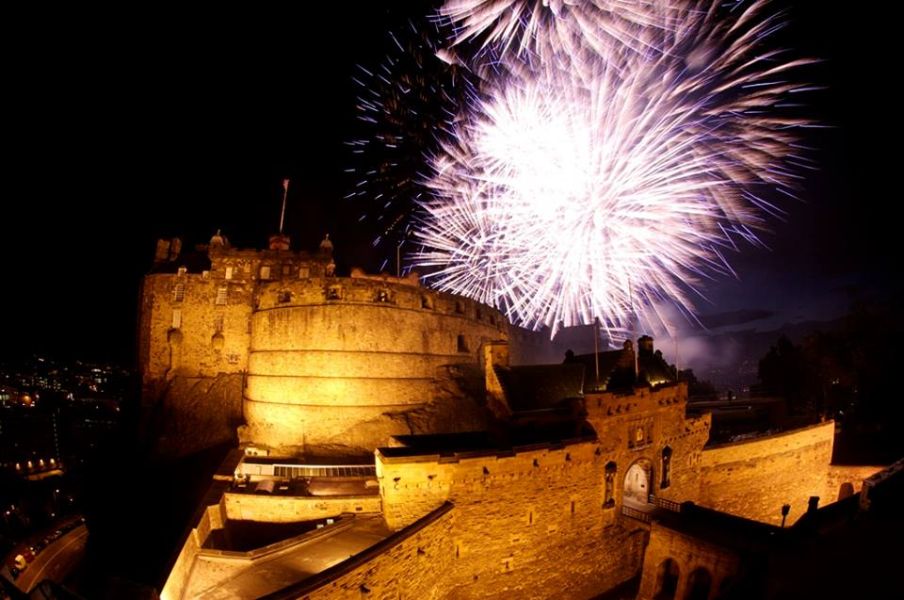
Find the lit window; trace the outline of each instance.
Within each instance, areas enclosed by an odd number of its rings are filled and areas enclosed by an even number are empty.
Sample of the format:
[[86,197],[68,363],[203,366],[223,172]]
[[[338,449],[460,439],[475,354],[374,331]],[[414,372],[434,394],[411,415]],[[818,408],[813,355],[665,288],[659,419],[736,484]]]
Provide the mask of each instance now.
[[260,269],[260,278],[266,280],[270,279],[271,273],[271,267],[269,266],[262,266]]
[[234,267],[230,266],[227,266],[225,270],[225,279],[230,281],[233,277],[234,273]]
[[173,291],[173,302],[182,302],[184,298],[185,288],[184,284],[179,283],[174,286]]
[[310,277],[310,269],[307,267],[300,267],[298,273],[299,280],[300,279],[304,279]]
[[217,291],[215,303],[217,305],[227,305],[228,291],[227,287],[218,287]]
[[174,309],[172,312],[172,316],[171,325],[173,329],[177,329],[181,327],[182,321],[182,313],[181,309]]

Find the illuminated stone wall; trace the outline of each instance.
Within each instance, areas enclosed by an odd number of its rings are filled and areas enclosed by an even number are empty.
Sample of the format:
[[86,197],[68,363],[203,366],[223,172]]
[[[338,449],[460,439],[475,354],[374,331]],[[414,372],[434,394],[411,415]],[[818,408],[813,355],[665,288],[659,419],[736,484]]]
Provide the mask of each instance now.
[[[237,426],[242,420],[243,371],[247,369],[248,346],[250,342],[249,324],[254,286],[246,281],[228,282],[212,273],[206,274],[153,274],[146,277],[143,284],[139,340],[139,356],[142,379],[142,399],[146,433],[161,454],[181,455],[235,439]],[[217,305],[219,289],[226,289],[227,305]],[[177,286],[181,286],[181,296],[176,295]]]
[[[782,524],[781,508],[784,503],[792,505],[786,524],[794,523],[806,511],[809,497],[825,495],[829,484],[829,465],[831,461],[834,436],[834,421],[767,437],[708,448],[702,453],[699,468],[699,504],[736,515],[772,524]],[[830,498],[821,498],[821,506],[837,499],[837,491]]]
[[599,445],[588,441],[501,454],[389,458],[378,452],[377,468],[383,497],[384,515],[391,528],[405,527],[449,500],[455,505],[448,535],[453,543],[444,550],[450,558],[441,585],[445,597],[467,598],[488,597],[510,598],[589,597],[633,576],[639,570],[646,532],[644,524],[619,516],[619,505],[604,506],[604,471],[610,456],[598,451]]
[[[585,401],[588,422],[595,428],[604,452],[617,464],[616,487],[622,488],[626,471],[634,462],[645,461],[652,466],[651,493],[658,497],[680,502],[695,499],[699,494],[698,467],[704,446],[709,437],[710,419],[709,414],[695,418],[686,418],[687,388],[684,383],[677,385],[667,385],[652,389],[644,387],[635,389],[632,394],[598,393],[586,394]],[[666,448],[670,451],[668,485],[663,489],[663,452]]]
[[223,507],[227,518],[233,520],[247,520],[263,522],[295,522],[336,517],[345,513],[379,513],[381,509],[381,500],[379,496],[370,496],[352,497],[348,496],[332,497],[286,496],[274,495],[225,493],[223,499]]
[[874,465],[868,466],[836,465],[830,465],[828,469],[828,474],[825,491],[820,503],[820,505],[836,501],[840,499],[839,495],[844,484],[850,484],[849,492],[858,493],[861,491],[863,480],[881,471],[887,467]]
[[369,598],[434,600],[442,598],[468,598],[468,594],[455,588],[452,581],[450,568],[456,560],[451,535],[454,527],[455,509],[449,510],[440,507],[434,514],[425,516],[425,524],[419,523],[387,540],[380,549],[371,556],[355,561],[333,577],[314,576],[308,586],[300,586],[297,594],[284,596],[316,600],[353,599]]
[[[356,270],[350,278],[325,277],[330,255],[214,248],[210,253],[211,269],[200,273],[151,274],[145,277],[141,301],[139,356],[148,437],[165,441],[160,447],[171,454],[182,454],[234,438],[237,425],[245,421],[239,439],[286,454],[361,454],[388,443],[394,434],[483,429],[487,425],[480,348],[485,341],[507,339],[509,326],[499,312],[466,299],[420,288],[416,275],[402,279],[365,275]],[[225,375],[241,375],[238,383]]]
[[682,534],[654,522],[651,528],[649,542],[645,552],[642,577],[637,600],[653,600],[662,588],[662,566],[668,560],[674,561],[678,569],[677,586],[673,598],[686,598],[688,593],[691,573],[699,569],[704,571],[709,575],[710,587],[710,597],[717,597],[719,591],[730,585],[731,579],[739,570],[740,560],[738,555],[719,546],[704,542],[697,538]]
[[480,348],[486,342],[507,338],[507,324],[497,311],[462,298],[427,290],[395,280],[355,277],[272,282],[261,286],[258,309],[251,318],[251,348],[245,403],[246,426],[241,434],[244,441],[277,449],[281,453],[371,453],[375,447],[389,444],[393,435],[483,429],[486,425]]
[[168,576],[160,595],[161,600],[177,600],[184,597],[184,593],[191,581],[194,564],[201,550],[202,545],[212,529],[222,528],[225,520],[224,510],[220,504],[209,506],[203,512],[200,520],[196,526],[192,528],[184,542],[176,561]]

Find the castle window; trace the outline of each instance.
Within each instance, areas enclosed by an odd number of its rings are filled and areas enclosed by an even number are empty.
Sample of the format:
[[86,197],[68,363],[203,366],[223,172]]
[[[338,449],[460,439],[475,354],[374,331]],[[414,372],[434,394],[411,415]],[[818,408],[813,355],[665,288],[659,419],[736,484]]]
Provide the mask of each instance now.
[[287,290],[283,290],[278,293],[277,301],[279,304],[283,304],[290,303],[292,299],[292,292]]
[[182,302],[184,299],[185,287],[183,283],[179,283],[174,286],[173,291],[173,302]]
[[224,286],[225,287],[219,287],[217,290],[215,302],[216,305],[226,305],[228,296],[228,288]]
[[614,496],[614,486],[617,469],[617,463],[609,461],[605,468],[605,493],[603,507],[608,508],[614,507],[615,503]]
[[180,276],[185,275],[187,272],[187,268],[185,267],[179,267],[177,271],[177,274]]
[[260,271],[260,279],[265,280],[269,280],[271,276],[271,267],[267,265],[261,266]]
[[326,291],[326,300],[341,300],[341,288],[338,286],[330,286]]
[[670,447],[666,446],[662,451],[661,458],[661,471],[662,475],[660,485],[661,490],[670,487],[670,469],[672,450]]
[[214,321],[214,325],[215,333],[222,333],[224,328],[224,315],[217,315]]
[[288,265],[283,265],[282,268],[282,275],[285,276],[289,276],[291,271],[291,267]]
[[464,314],[464,306],[461,301],[456,301],[455,306],[455,312],[458,314]]
[[174,329],[179,329],[182,324],[182,313],[181,309],[174,309],[172,312],[171,327]]
[[464,335],[457,335],[457,352],[469,352],[467,341]]
[[225,270],[225,279],[230,281],[233,277],[234,272],[234,268],[231,266],[227,266]]
[[433,306],[432,299],[427,295],[421,295],[421,307],[425,309],[432,310]]
[[386,288],[381,288],[377,293],[374,300],[375,302],[384,303],[390,303],[390,297],[389,292]]
[[310,277],[310,270],[309,268],[305,266],[306,267],[300,267],[298,273],[298,278],[301,279],[305,279]]

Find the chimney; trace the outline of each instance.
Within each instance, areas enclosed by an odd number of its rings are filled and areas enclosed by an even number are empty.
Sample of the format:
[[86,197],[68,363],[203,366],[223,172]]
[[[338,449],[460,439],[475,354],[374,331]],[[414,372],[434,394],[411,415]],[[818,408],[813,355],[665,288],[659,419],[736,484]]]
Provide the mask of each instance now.
[[818,509],[819,497],[817,496],[810,496],[808,502],[807,515],[812,515],[816,513]]

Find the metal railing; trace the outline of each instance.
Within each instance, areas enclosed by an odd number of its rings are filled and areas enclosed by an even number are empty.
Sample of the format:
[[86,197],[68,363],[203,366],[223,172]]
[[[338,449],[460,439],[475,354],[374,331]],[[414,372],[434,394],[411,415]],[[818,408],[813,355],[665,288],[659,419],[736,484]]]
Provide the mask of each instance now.
[[650,523],[652,519],[652,514],[648,512],[643,511],[636,509],[623,505],[621,511],[623,516],[641,521],[645,523]]
[[660,508],[674,512],[681,512],[681,504],[667,499],[655,497],[652,493],[649,497],[650,502],[658,508]]

